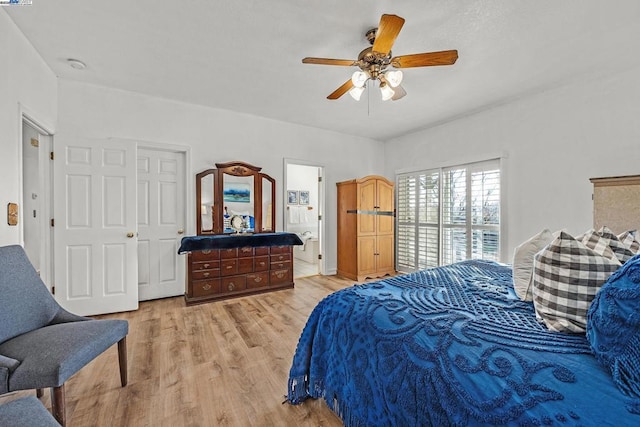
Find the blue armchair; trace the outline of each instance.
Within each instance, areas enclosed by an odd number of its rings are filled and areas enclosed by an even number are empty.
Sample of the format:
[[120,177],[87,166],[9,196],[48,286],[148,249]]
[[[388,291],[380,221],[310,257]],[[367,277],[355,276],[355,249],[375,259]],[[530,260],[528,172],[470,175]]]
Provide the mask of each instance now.
[[125,386],[127,382],[126,336],[128,332],[128,322],[124,320],[96,320],[72,314],[66,311],[55,301],[31,264],[20,245],[0,247],[0,394],[18,390],[37,389],[39,397],[43,388],[51,387],[52,412],[59,423],[64,426],[66,421],[64,383],[83,367],[114,344],[118,343],[121,385]]

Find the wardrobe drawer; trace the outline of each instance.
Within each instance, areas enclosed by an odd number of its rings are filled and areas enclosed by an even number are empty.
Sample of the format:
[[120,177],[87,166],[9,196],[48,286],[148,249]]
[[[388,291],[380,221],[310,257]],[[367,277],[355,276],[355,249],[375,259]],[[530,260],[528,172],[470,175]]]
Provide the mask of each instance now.
[[217,250],[207,250],[195,251],[191,252],[191,257],[194,262],[200,261],[215,260],[220,258],[220,251],[216,249]]
[[266,272],[258,272],[246,275],[246,284],[248,289],[264,287],[268,286],[269,280],[269,273],[265,271]]
[[221,273],[219,273],[223,276],[227,276],[237,274],[238,270],[238,259],[223,259],[221,262]]
[[291,269],[282,269],[280,270],[274,270],[270,271],[270,284],[273,285],[285,283],[292,282],[292,273]]
[[232,292],[246,289],[246,276],[234,276],[232,277],[226,277],[222,278],[221,292]]
[[211,279],[207,280],[196,280],[192,282],[192,289],[193,297],[200,297],[220,293],[220,279]]
[[193,272],[202,270],[219,269],[220,267],[220,261],[218,260],[208,260],[210,261],[198,262],[193,262],[191,268]]
[[267,271],[269,268],[269,256],[257,256],[255,258],[254,271]]

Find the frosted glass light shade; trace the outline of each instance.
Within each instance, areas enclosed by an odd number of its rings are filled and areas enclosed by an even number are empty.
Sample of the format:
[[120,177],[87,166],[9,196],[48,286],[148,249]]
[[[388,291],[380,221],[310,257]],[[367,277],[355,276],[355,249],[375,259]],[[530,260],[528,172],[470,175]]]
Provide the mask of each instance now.
[[383,83],[385,84],[381,84],[380,88],[382,96],[382,100],[385,101],[390,99],[394,96],[395,92],[390,86],[389,84]]
[[403,87],[401,86],[397,86],[399,87],[394,88],[395,93],[391,98],[393,101],[398,100],[402,98],[407,94]]
[[392,88],[395,88],[399,86],[402,81],[403,77],[403,75],[402,71],[398,70],[393,70],[395,71],[388,71],[384,73],[386,80]]
[[360,87],[354,86],[349,91],[349,93],[352,97],[354,99],[357,101],[359,101],[361,97],[361,96],[365,89],[364,87]]
[[365,72],[361,71],[357,71],[355,72],[354,72],[351,79],[354,86],[360,88],[364,87],[365,83],[369,77],[368,76]]

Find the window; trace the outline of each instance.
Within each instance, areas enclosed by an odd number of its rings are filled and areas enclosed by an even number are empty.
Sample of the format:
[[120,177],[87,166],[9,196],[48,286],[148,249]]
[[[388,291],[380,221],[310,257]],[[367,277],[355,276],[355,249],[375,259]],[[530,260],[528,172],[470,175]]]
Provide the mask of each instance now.
[[498,260],[500,251],[500,166],[499,159],[485,162],[397,175],[397,246],[396,250],[397,262],[397,269],[401,271],[412,271],[460,261],[467,259],[477,259]]

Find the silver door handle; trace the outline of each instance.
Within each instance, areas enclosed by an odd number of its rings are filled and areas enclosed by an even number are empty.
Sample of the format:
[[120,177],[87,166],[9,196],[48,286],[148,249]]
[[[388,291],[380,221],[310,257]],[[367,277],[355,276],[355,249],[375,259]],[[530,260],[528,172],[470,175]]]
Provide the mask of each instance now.
[[180,229],[176,232],[180,235],[184,234],[184,229]]
[[132,238],[134,237],[134,233],[132,232],[128,232],[127,235],[128,238]]

